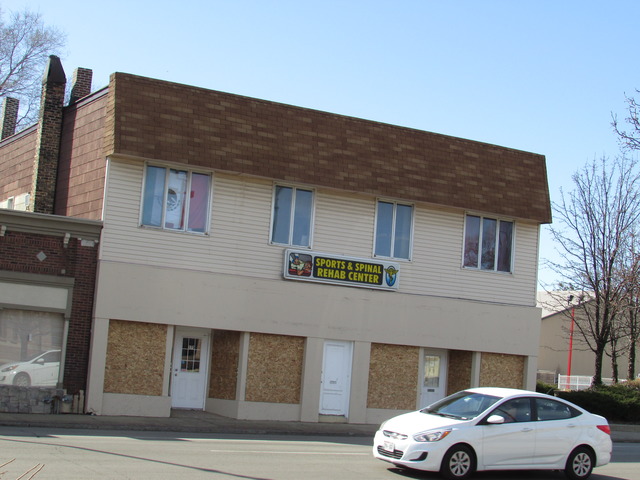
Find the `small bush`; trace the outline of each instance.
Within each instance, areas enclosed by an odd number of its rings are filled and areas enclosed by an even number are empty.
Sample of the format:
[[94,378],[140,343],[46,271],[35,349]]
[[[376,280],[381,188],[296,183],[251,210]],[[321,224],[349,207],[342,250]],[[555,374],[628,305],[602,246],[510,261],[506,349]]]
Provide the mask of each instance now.
[[551,395],[553,395],[556,389],[555,385],[539,381],[537,381],[536,386],[536,392]]
[[628,381],[626,381],[623,385],[633,390],[640,392],[640,378],[637,378],[639,379]]
[[611,423],[619,422],[630,423],[640,423],[640,388],[638,388],[638,382],[634,381],[616,385],[595,387],[587,390],[566,392],[564,391],[558,391],[556,395],[584,408],[592,413],[600,415],[606,418]]

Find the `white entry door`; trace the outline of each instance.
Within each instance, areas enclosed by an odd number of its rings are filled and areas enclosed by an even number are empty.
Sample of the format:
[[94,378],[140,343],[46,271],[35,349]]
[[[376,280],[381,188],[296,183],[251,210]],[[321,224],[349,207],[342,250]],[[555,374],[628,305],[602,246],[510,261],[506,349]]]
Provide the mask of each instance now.
[[423,408],[445,397],[446,396],[447,354],[447,350],[427,349],[423,349],[421,371],[421,394],[420,407]]
[[324,346],[321,393],[320,404],[320,414],[327,415],[348,416],[352,363],[353,343],[345,341],[332,341],[326,340]]
[[203,409],[205,400],[205,391],[207,384],[207,370],[208,364],[210,331],[205,329],[197,329],[176,327],[172,369],[172,382],[171,386],[172,408]]

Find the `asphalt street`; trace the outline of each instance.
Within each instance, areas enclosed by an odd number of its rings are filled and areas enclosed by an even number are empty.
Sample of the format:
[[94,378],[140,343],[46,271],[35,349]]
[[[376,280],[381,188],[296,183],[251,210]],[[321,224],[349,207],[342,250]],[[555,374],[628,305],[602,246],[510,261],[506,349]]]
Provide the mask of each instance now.
[[[371,454],[371,438],[365,436],[220,434],[195,434],[156,431],[75,429],[24,427],[2,427],[0,437],[0,464],[11,461],[0,469],[0,478],[14,480],[26,473],[24,478],[47,479],[125,479],[158,480],[182,478],[199,479],[297,480],[358,479],[439,479],[437,474],[408,472],[373,458]],[[615,443],[613,462],[594,471],[593,480],[640,480],[640,443]],[[474,478],[481,480],[557,480],[565,478],[562,472],[528,472],[492,472],[478,473]]]

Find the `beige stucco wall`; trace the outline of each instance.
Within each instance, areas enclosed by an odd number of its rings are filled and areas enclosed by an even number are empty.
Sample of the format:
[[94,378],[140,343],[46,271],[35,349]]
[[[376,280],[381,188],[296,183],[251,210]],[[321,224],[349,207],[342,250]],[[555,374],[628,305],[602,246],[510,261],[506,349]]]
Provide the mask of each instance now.
[[[101,261],[95,315],[100,318],[117,318],[135,321],[274,334],[430,347],[436,348],[537,356],[537,343],[529,340],[539,337],[540,310],[536,308],[426,296],[408,295],[400,293],[281,280],[270,280],[154,267]],[[140,298],[152,299],[141,308]]]

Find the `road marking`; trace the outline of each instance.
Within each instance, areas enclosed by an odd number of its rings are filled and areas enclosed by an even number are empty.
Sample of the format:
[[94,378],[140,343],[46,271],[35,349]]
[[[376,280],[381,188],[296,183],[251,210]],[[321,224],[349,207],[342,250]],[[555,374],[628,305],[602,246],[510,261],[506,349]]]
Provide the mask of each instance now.
[[255,454],[276,454],[283,455],[281,454],[298,455],[327,455],[350,456],[368,456],[370,453],[359,453],[337,452],[319,452],[287,451],[277,450],[279,451],[259,450],[226,450],[216,449],[214,450],[209,450],[213,453],[231,453],[248,454],[246,453]]

